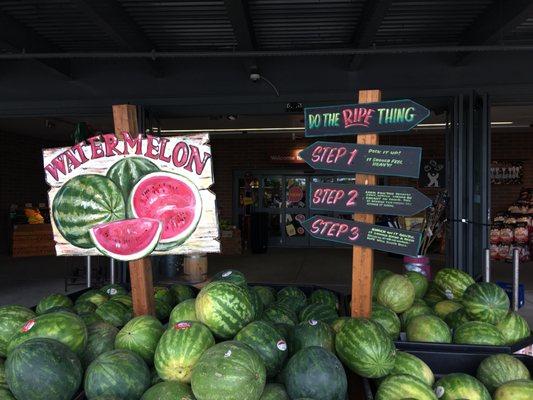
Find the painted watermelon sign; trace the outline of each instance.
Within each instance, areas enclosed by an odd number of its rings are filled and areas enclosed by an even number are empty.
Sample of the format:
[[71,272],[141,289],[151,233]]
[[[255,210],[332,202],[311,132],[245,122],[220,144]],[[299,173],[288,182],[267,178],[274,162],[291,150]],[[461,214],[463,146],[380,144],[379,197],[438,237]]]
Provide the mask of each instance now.
[[50,186],[49,199],[57,255],[104,255],[123,261],[135,260],[151,254],[181,254],[220,252],[219,233],[214,194],[208,189],[213,185],[212,160],[208,133],[179,137],[133,136],[123,132],[124,139],[120,140],[112,133],[93,137],[68,148],[43,149],[43,157],[46,180]]

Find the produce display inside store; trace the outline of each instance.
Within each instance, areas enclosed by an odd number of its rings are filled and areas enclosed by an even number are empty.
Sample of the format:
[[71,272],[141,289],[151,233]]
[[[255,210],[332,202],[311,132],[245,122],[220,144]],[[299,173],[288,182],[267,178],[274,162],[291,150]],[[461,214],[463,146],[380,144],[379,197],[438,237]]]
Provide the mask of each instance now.
[[414,399],[533,400],[532,371],[516,356],[504,353],[488,355],[478,364],[476,373],[465,374],[458,360],[456,372],[440,376],[421,358],[395,347],[401,331],[406,331],[406,340],[437,342],[501,345],[514,343],[531,335],[529,327],[523,318],[509,310],[509,301],[504,291],[494,284],[478,283],[457,270],[442,269],[431,283],[422,275],[412,272],[401,275],[385,270],[376,271],[373,292],[375,302],[371,319],[346,317],[346,298],[328,289],[290,286],[278,288],[263,285],[250,285],[239,271],[227,270],[218,274],[199,291],[186,285],[158,286],[154,288],[157,316],[133,316],[132,300],[124,286],[112,285],[86,291],[74,300],[62,294],[51,294],[40,301],[34,310],[16,305],[0,306],[0,399],[34,400],[43,399],[136,400],[196,399],[201,400],[280,400],[284,399],[345,400],[351,372],[369,381],[376,400]]

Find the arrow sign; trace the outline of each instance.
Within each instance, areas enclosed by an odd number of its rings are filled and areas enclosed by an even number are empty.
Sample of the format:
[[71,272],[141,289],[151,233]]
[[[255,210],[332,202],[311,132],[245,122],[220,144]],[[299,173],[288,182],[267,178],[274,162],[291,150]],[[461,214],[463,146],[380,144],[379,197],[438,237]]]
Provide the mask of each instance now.
[[350,213],[378,214],[408,216],[415,214],[429,207],[433,203],[430,199],[415,189],[410,187],[382,186],[355,185],[349,184],[319,183],[312,183],[310,190],[310,209],[315,210],[330,211]]
[[323,142],[319,141],[304,149],[299,155],[307,164],[316,169],[320,169],[332,171],[358,173],[376,175],[399,176],[417,178],[419,177],[419,172],[422,148],[413,147],[387,146],[371,145],[364,145],[349,143]]
[[371,133],[387,133],[405,131],[409,131],[429,116],[430,110],[411,100],[397,100],[384,102],[357,104],[340,105],[321,107],[305,108],[305,137],[330,136],[360,134]]
[[418,232],[414,232],[358,222],[350,220],[339,219],[322,216],[315,216],[301,223],[302,225],[310,235],[316,238],[356,246],[362,246],[393,253],[412,256],[417,255],[422,235]]

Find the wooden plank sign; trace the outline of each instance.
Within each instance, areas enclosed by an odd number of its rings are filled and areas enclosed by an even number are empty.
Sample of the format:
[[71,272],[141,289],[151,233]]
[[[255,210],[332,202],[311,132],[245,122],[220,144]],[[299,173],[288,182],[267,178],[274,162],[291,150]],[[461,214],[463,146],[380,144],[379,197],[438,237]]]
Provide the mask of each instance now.
[[421,239],[421,233],[364,223],[350,220],[340,219],[323,216],[315,216],[301,223],[302,225],[310,235],[316,238],[356,246],[361,246],[377,250],[412,256],[417,255]]
[[320,183],[312,182],[310,190],[310,210],[332,211],[346,213],[360,213],[390,215],[409,216],[417,213],[429,207],[432,203],[429,198],[415,189],[410,187],[382,186],[357,185],[347,184]]
[[214,195],[209,189],[213,185],[212,160],[208,133],[178,137],[134,136],[122,131],[123,140],[119,140],[113,133],[92,137],[71,147],[43,150],[44,168],[47,182],[50,186],[49,198],[56,251],[57,255],[69,255],[84,256],[103,254],[123,261],[135,260],[150,254],[182,254],[216,252],[220,251],[218,223]]
[[430,115],[430,110],[411,100],[396,100],[392,101],[358,104],[338,105],[322,107],[305,108],[305,137],[347,135],[354,134],[404,132],[412,129]]
[[318,141],[309,146],[300,153],[300,157],[309,165],[313,168],[332,171],[358,173],[378,175],[395,176],[418,178],[419,174],[420,164],[422,149],[415,147],[389,146],[369,145]]

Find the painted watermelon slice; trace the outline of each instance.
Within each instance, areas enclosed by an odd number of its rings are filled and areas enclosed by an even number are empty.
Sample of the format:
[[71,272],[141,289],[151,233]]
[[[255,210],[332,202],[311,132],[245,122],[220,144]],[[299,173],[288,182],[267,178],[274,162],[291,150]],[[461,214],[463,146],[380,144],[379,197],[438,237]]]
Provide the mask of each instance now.
[[98,225],[90,229],[90,236],[97,249],[103,254],[110,257],[118,260],[127,261],[139,259],[151,253],[156,247],[162,232],[163,226],[158,220],[146,218],[139,218],[116,221]]
[[137,182],[130,195],[128,204],[131,215],[140,218],[149,218],[159,220],[163,225],[163,230],[156,250],[168,250],[185,242],[195,230],[200,219],[202,211],[202,200],[198,189],[193,182],[181,175],[165,172],[155,172],[146,175]]

